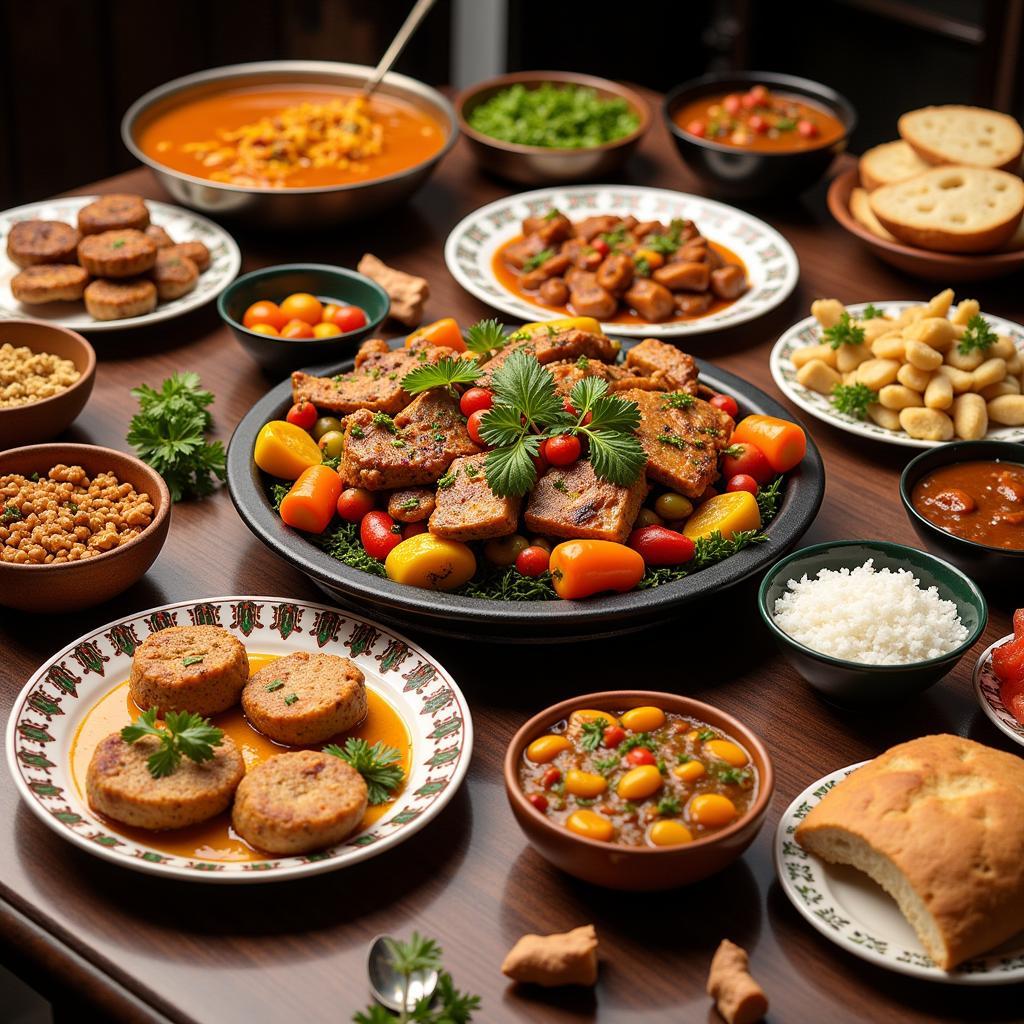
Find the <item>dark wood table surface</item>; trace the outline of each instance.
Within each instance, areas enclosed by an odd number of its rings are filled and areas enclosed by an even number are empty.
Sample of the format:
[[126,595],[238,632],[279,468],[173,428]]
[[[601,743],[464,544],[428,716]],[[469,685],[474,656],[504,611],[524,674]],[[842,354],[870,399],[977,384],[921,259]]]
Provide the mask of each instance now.
[[[1009,630],[1009,605],[994,599],[986,635],[950,676],[910,703],[860,711],[843,710],[822,701],[776,653],[757,615],[753,582],[685,612],[672,626],[609,641],[563,646],[478,644],[417,635],[450,669],[472,703],[477,743],[466,783],[439,818],[407,844],[348,870],[295,882],[248,888],[199,885],[139,875],[88,856],[44,827],[22,806],[8,777],[0,788],[0,941],[4,959],[61,1005],[109,1019],[224,1024],[272,1021],[341,1022],[368,1001],[364,963],[369,941],[380,932],[406,937],[414,928],[439,938],[458,985],[484,996],[479,1021],[700,1022],[717,1019],[703,990],[710,957],[722,936],[746,946],[778,1022],[1021,1020],[1019,988],[959,988],[906,978],[869,965],[826,941],[797,915],[775,880],[771,839],[782,810],[808,782],[922,733],[946,731],[1009,748],[976,705],[969,679],[977,652]],[[713,702],[747,722],[765,739],[776,764],[777,789],[764,829],[745,857],[721,874],[695,886],[661,894],[619,894],[582,884],[550,867],[526,842],[507,807],[500,768],[506,744],[525,717],[571,694],[624,686],[671,690]],[[224,489],[209,499],[175,506],[168,544],[145,579],[108,605],[71,615],[35,617],[6,613],[0,622],[4,651],[0,699],[4,716],[27,677],[50,653],[106,621],[165,602],[235,593],[322,599],[311,582],[263,548],[240,522]],[[480,175],[461,141],[409,206],[371,222],[287,235],[237,230],[246,270],[282,262],[317,261],[353,266],[364,250],[431,280],[428,319],[452,314],[467,325],[489,311],[462,291],[445,269],[441,249],[449,229],[466,213],[515,189]],[[124,448],[134,386],[188,368],[216,393],[216,434],[226,440],[239,419],[270,385],[221,322],[213,306],[149,330],[94,336],[99,362],[94,396],[66,439]],[[805,314],[813,298],[923,300],[939,289],[891,271],[840,229],[824,209],[824,186],[796,201],[750,207],[789,238],[801,259],[801,279],[794,296],[776,313],[731,332],[695,339],[689,348],[779,396],[767,368],[770,348],[783,329]],[[897,496],[898,473],[913,452],[852,437],[810,420],[829,477],[824,504],[804,542],[841,538],[880,538],[915,543]],[[498,971],[505,952],[523,932],[560,932],[588,921],[598,928],[602,965],[597,989],[539,994],[516,991]],[[624,177],[635,183],[697,192],[658,118]],[[988,311],[1020,320],[1019,294],[1009,283],[969,286]],[[166,199],[148,172],[140,170],[81,189],[82,193],[128,191]]]

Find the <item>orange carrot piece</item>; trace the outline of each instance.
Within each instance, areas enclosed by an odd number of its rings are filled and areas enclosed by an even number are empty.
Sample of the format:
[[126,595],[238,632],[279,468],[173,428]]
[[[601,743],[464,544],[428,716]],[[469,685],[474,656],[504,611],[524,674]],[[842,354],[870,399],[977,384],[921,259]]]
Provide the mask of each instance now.
[[310,533],[323,533],[335,514],[337,501],[342,489],[342,482],[337,472],[328,466],[321,464],[309,467],[303,471],[281,503],[280,514],[282,521],[288,526]]
[[806,452],[806,436],[802,428],[796,424],[776,417],[761,415],[751,415],[744,418],[736,427],[730,443],[750,443],[762,452],[772,469],[777,473],[784,473],[795,467],[803,458]]
[[454,318],[447,317],[421,327],[408,336],[405,345],[409,348],[415,341],[427,341],[430,345],[447,347],[460,352],[467,351],[460,327]]

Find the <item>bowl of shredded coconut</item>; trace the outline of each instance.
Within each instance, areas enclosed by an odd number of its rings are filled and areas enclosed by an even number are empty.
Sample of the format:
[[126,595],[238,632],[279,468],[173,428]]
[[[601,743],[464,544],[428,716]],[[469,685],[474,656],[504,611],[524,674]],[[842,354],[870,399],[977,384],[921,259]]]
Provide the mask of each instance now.
[[883,541],[843,541],[813,545],[790,554],[769,570],[759,590],[759,610],[786,658],[807,681],[826,696],[841,703],[862,703],[905,697],[925,689],[947,675],[982,634],[987,620],[987,601],[973,581],[953,565],[926,552],[902,545]]

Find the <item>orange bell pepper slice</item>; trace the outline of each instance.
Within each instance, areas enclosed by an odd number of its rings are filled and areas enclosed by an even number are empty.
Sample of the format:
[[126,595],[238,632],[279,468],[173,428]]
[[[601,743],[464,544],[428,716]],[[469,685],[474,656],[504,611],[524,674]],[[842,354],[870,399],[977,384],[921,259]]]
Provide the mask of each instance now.
[[421,327],[408,336],[405,343],[405,347],[410,347],[414,342],[425,341],[431,345],[447,347],[459,352],[463,352],[467,350],[460,327],[455,319],[451,317],[446,317]]
[[601,540],[582,539],[563,542],[557,545],[551,553],[549,566],[555,591],[562,599],[578,599],[606,591],[626,592],[633,589],[644,575],[645,562],[639,553],[623,544]]
[[736,427],[730,442],[751,444],[762,452],[772,469],[777,473],[784,473],[795,467],[803,458],[806,452],[807,441],[805,432],[798,424],[775,417],[764,415],[751,415],[744,418]]
[[305,468],[282,501],[280,507],[280,517],[285,524],[296,529],[311,533],[323,533],[335,514],[337,501],[342,489],[342,482],[337,472],[329,466],[321,464]]

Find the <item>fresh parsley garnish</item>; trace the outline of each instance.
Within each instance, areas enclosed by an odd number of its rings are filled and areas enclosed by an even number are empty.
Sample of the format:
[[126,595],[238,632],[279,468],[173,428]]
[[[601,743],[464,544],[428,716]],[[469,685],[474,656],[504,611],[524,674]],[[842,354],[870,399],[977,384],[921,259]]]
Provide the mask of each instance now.
[[555,249],[545,248],[526,260],[523,265],[523,271],[528,272],[538,268],[549,259],[556,255]]
[[749,780],[750,774],[746,768],[737,768],[721,763],[715,762],[710,766],[712,774],[716,776],[718,780],[724,783],[732,785],[743,785]]
[[652,269],[647,258],[643,256],[634,258],[634,272],[637,276],[645,278],[650,277]]
[[669,432],[665,432],[658,436],[658,440],[661,444],[674,447],[679,450],[685,450],[687,443],[684,439],[673,433]]
[[264,687],[267,692],[274,692],[283,688],[285,684],[283,680],[279,679],[275,679]]
[[12,522],[23,519],[24,517],[22,510],[13,504],[9,504],[4,507],[3,515],[2,517],[4,522]]
[[867,410],[869,406],[877,402],[878,394],[863,383],[848,385],[837,383],[833,388],[831,398],[831,404],[840,412],[859,420],[864,420],[867,416]]
[[368,802],[372,805],[383,804],[392,798],[392,791],[404,780],[404,772],[400,765],[401,755],[397,749],[386,745],[379,741],[371,746],[364,739],[349,737],[343,747],[331,744],[323,748],[325,753],[338,757],[350,765],[363,776],[368,788]]
[[445,357],[434,363],[418,366],[402,379],[401,386],[408,394],[413,395],[435,388],[447,388],[450,394],[455,395],[454,385],[471,383],[480,377],[481,371],[475,360],[450,357]]
[[869,303],[858,316],[860,320],[866,321],[885,317],[884,311]]
[[602,744],[604,731],[611,724],[603,717],[584,722],[581,730],[580,745],[584,750],[591,752],[595,750]]
[[663,402],[662,409],[686,409],[691,408],[694,404],[695,400],[694,396],[684,392],[675,391],[666,393],[662,396]]
[[715,738],[715,731],[708,729],[704,729],[706,730],[701,730],[698,734],[698,738],[703,742],[710,740]]
[[722,456],[735,457],[741,457],[745,452],[745,447],[741,444],[735,444],[724,448],[718,453]]
[[619,744],[616,750],[620,756],[626,754],[631,750],[638,747],[645,747],[653,753],[657,750],[657,741],[646,732],[642,732],[629,736]]
[[481,320],[474,324],[465,332],[464,341],[468,350],[479,355],[488,355],[504,347],[514,336],[505,336],[503,325],[495,318]]
[[848,312],[844,310],[836,324],[823,330],[822,335],[823,341],[828,344],[834,349],[838,349],[843,345],[859,345],[864,343],[865,339],[864,329],[852,321]]
[[645,236],[642,241],[642,248],[648,249],[665,256],[672,255],[681,246],[681,236],[687,222],[678,218],[672,220],[667,233],[651,233]]
[[391,433],[397,433],[397,427],[391,416],[383,412],[379,411],[374,413],[371,421],[372,425],[379,427]]
[[760,488],[755,498],[758,505],[762,523],[768,523],[777,513],[782,497],[781,488],[784,478],[780,475],[767,486]]
[[440,489],[446,489],[452,486],[455,481],[455,472],[449,471],[437,480],[437,487]]
[[593,764],[594,768],[602,775],[607,775],[621,764],[621,760],[618,754],[601,759],[594,759]]
[[680,804],[678,798],[673,795],[666,795],[660,800],[656,806],[656,810],[659,815],[668,817],[680,814]]
[[992,331],[989,323],[980,314],[976,314],[969,319],[964,332],[958,344],[958,351],[965,355],[975,351],[985,351],[998,340],[998,336]]
[[412,511],[419,508],[419,500],[413,496],[402,501],[397,504],[397,508],[402,511]]
[[164,721],[165,729],[156,725],[158,707],[152,707],[122,729],[120,735],[126,743],[133,744],[144,736],[153,736],[159,740],[159,747],[147,758],[147,767],[152,777],[161,778],[172,774],[179,766],[182,756],[186,756],[198,764],[214,758],[214,747],[223,744],[223,731],[213,726],[208,719],[188,712],[168,712]]
[[203,662],[205,656],[197,655],[191,655],[193,656],[188,656],[182,659],[182,665],[186,667]]
[[365,433],[357,423],[352,423],[350,427],[350,435],[352,438],[361,439],[365,437]]

